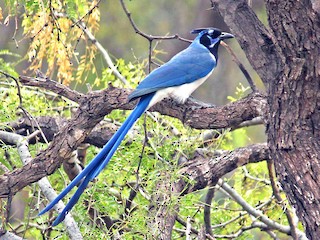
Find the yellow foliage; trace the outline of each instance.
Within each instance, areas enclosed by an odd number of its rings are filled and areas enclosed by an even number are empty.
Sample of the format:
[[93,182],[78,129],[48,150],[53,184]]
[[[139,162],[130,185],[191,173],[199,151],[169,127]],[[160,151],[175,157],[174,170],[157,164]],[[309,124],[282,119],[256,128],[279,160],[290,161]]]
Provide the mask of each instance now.
[[0,6],[0,22],[3,18],[2,9]]
[[[25,36],[30,37],[32,41],[29,47],[27,54],[30,64],[29,70],[34,71],[39,68],[50,77],[56,77],[59,82],[67,85],[74,81],[80,82],[84,81],[83,77],[85,72],[90,71],[94,73],[95,69],[92,65],[97,50],[90,44],[86,44],[86,47],[84,55],[80,57],[80,64],[77,68],[75,59],[76,60],[77,54],[74,49],[80,37],[83,38],[84,34],[81,29],[73,25],[74,23],[71,17],[65,12],[65,7],[63,1],[56,0],[51,2],[55,11],[50,11],[49,6],[45,7],[39,8],[39,12],[28,17],[24,18],[23,24]],[[87,14],[83,20],[88,26],[89,30],[93,33],[99,29],[100,13],[98,8],[96,8],[89,14]],[[85,8],[89,11],[96,5],[96,1],[94,1],[89,3]],[[78,14],[79,20],[83,17]],[[48,69],[42,69],[45,65]],[[75,78],[72,76],[78,76]]]

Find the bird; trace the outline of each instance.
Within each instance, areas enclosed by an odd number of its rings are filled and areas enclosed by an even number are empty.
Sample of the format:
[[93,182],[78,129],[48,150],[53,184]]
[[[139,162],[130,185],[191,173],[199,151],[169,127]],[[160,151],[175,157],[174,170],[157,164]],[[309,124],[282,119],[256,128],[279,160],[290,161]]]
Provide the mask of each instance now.
[[172,98],[183,104],[189,96],[203,83],[207,80],[217,65],[218,59],[218,48],[221,41],[234,37],[233,35],[216,28],[210,27],[206,28],[198,28],[191,31],[192,34],[198,34],[189,46],[174,56],[166,63],[154,70],[142,80],[134,91],[128,96],[128,100],[131,101],[138,99],[138,103],[126,120],[102,149],[92,160],[71,182],[60,194],[39,213],[40,216],[50,210],[76,186],[79,185],[77,190],[52,224],[52,226],[56,226],[65,219],[65,217],[77,202],[89,183],[106,167],[115,152],[126,135],[141,115],[158,102],[166,98]]

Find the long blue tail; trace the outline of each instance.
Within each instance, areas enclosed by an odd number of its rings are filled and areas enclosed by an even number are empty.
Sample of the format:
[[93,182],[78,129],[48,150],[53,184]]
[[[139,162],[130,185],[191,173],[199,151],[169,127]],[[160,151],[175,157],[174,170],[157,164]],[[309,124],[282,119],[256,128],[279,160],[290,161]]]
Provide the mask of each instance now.
[[137,120],[146,110],[151,100],[155,93],[151,93],[142,97],[141,98],[138,104],[129,116],[118,130],[103,148],[96,156],[70,184],[48,205],[38,214],[41,215],[48,211],[65,196],[70,192],[72,188],[76,186],[79,182],[83,181],[82,182],[75,193],[62,211],[56,219],[52,225],[55,226],[65,219],[64,218],[67,214],[77,202],[79,198],[84,191],[90,181],[94,179],[104,168],[108,163],[118,147],[128,132]]

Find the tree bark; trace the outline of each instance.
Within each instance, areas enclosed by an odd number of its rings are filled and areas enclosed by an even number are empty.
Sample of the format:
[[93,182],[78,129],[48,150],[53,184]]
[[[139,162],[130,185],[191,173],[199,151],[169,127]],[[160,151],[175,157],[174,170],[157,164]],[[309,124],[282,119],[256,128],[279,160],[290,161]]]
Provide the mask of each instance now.
[[313,10],[311,1],[272,1],[268,0],[267,5],[270,26],[282,51],[284,59],[284,65],[277,79],[270,83],[268,89],[270,114],[269,116],[268,141],[272,157],[275,161],[276,171],[286,193],[291,203],[295,209],[306,230],[307,237],[311,239],[318,239],[320,235],[320,133],[320,67],[319,52],[320,36],[319,19]]
[[[110,87],[102,91],[91,92],[85,95],[79,94],[54,81],[47,79],[42,80],[21,76],[20,79],[25,84],[34,86],[47,88],[64,96],[68,97],[79,104],[78,110],[74,114],[59,130],[46,150],[37,155],[30,163],[9,173],[6,173],[0,176],[0,198],[13,195],[26,186],[41,179],[42,178],[55,172],[60,166],[64,160],[68,159],[72,156],[72,152],[88,137],[94,127],[108,114],[115,109],[132,109],[135,103],[127,103],[128,90]],[[184,104],[179,104],[169,99],[162,101],[150,109],[153,111],[157,111],[163,114],[176,117],[186,124],[194,128],[205,129],[210,128],[214,129],[226,127],[233,127],[237,126],[243,122],[250,120],[263,114],[266,107],[266,100],[265,96],[259,93],[254,93],[241,100],[219,107],[203,104],[190,99]]]
[[213,0],[214,6],[220,13],[236,37],[253,67],[260,76],[267,88],[269,109],[267,117],[267,132],[271,158],[275,160],[276,171],[280,181],[293,207],[297,210],[297,214],[305,228],[307,236],[311,239],[318,239],[320,235],[320,133],[320,54],[320,19],[314,1],[304,0],[299,1],[293,0],[266,0],[266,6],[271,32],[264,27],[244,0],[240,1],[224,0],[226,1]]

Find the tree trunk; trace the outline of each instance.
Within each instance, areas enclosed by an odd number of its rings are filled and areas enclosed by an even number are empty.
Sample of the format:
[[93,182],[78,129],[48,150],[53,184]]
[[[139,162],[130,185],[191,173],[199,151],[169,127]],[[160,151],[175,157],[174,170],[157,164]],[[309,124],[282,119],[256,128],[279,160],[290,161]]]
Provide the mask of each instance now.
[[269,111],[266,117],[267,125],[268,145],[270,149],[270,156],[275,160],[276,172],[292,206],[296,209],[297,213],[305,228],[307,236],[311,239],[319,239],[320,233],[320,93],[320,22],[319,5],[317,1],[303,0],[266,0],[266,6],[270,30],[263,26],[245,0],[234,1],[230,0],[213,0],[213,6],[223,17],[225,21],[235,35],[251,64],[267,87]]
[[320,133],[320,69],[319,48],[320,40],[319,19],[313,10],[310,1],[286,1],[280,0],[274,1],[268,0],[267,5],[270,26],[273,31],[282,52],[284,66],[278,77],[271,82],[268,87],[269,105],[270,109],[268,131],[268,141],[271,152],[271,156],[275,161],[276,171],[280,181],[293,207],[297,210],[297,214],[305,227],[307,236],[311,239],[319,239],[320,233]]

